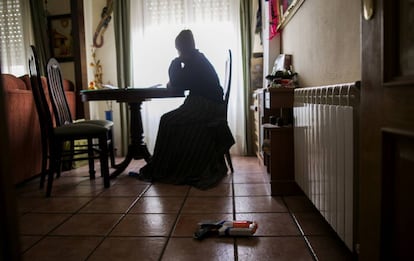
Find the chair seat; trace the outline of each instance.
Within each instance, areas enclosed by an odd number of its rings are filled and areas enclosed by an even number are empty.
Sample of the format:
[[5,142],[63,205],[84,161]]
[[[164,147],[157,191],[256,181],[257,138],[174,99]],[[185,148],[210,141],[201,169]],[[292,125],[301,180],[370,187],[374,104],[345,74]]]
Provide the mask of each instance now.
[[91,124],[101,126],[107,128],[105,129],[109,129],[114,125],[113,121],[105,120],[86,120],[82,121],[78,121],[73,124]]
[[83,138],[89,136],[94,136],[102,134],[107,134],[108,129],[105,127],[94,124],[88,124],[84,123],[86,124],[69,124],[60,126],[53,129],[55,137],[76,138]]

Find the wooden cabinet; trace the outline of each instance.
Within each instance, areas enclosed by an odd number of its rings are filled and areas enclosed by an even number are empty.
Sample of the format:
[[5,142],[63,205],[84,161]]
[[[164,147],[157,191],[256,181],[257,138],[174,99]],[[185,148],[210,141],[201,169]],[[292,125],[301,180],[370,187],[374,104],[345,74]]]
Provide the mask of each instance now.
[[292,125],[293,121],[293,97],[294,89],[290,88],[264,88],[258,89],[253,93],[253,102],[251,109],[254,111],[253,116],[253,142],[256,155],[261,159],[263,159],[262,147],[263,143],[263,124],[270,123],[269,117],[280,118],[283,120],[284,125]]
[[[271,190],[273,195],[285,195],[300,194],[301,192],[294,179],[294,155],[293,132],[293,107],[294,89],[288,88],[264,88],[255,92],[255,120],[257,117],[254,133],[256,133],[257,147],[257,154],[265,166],[270,176]],[[270,117],[275,119],[279,119],[280,126],[270,123]]]
[[292,195],[299,194],[302,193],[294,179],[294,155],[293,132],[293,126],[283,126],[281,127],[270,124],[263,124],[265,148],[263,154],[263,161],[270,176],[271,192],[272,195]]
[[294,92],[294,88],[266,88],[264,91],[264,108],[263,123],[269,123],[270,121],[269,119],[271,116],[276,118],[281,118],[283,122],[283,126],[289,125],[293,125],[293,110]]

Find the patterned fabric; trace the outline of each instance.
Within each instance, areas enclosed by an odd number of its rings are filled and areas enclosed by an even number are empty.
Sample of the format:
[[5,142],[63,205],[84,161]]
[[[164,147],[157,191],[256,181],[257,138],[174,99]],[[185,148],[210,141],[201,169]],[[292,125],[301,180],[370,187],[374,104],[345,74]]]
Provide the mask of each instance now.
[[227,168],[224,158],[224,152],[228,150],[235,142],[226,121],[223,117],[225,110],[224,104],[219,104],[199,96],[191,95],[186,98],[183,105],[177,109],[167,113],[161,117],[160,124],[154,151],[154,156],[146,166],[141,169],[141,173],[145,179],[149,179],[156,182],[175,184],[184,184],[191,185],[200,189],[206,189],[212,187],[224,177],[227,173]]
[[279,10],[280,4],[280,0],[271,0],[270,2],[269,0],[270,9],[269,7],[270,15],[270,19],[269,38],[270,40],[280,33],[277,29],[277,27],[280,21],[280,8]]

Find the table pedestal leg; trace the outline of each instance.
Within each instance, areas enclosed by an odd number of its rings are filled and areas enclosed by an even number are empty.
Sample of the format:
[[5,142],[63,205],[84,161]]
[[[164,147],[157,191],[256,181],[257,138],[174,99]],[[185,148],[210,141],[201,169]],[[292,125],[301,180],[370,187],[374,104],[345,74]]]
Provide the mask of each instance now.
[[132,159],[138,160],[139,159],[144,159],[147,163],[151,158],[151,154],[150,154],[146,145],[143,141],[143,130],[141,114],[140,110],[141,108],[141,101],[136,103],[129,103],[130,111],[130,131],[131,143],[128,147],[127,154],[124,160],[120,163],[115,166],[115,171],[109,177],[114,178],[123,172],[128,166]]

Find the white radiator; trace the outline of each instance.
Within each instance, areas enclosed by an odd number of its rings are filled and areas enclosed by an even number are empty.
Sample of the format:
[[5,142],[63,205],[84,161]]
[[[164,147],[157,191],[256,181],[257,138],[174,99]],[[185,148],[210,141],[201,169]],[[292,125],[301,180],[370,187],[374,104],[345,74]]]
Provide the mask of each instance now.
[[295,179],[297,183],[326,220],[345,243],[349,249],[353,250],[354,226],[354,195],[357,188],[354,184],[354,180],[357,170],[357,145],[358,139],[357,135],[359,92],[359,82],[326,86],[302,88],[295,89],[294,98],[294,140],[295,162]]

